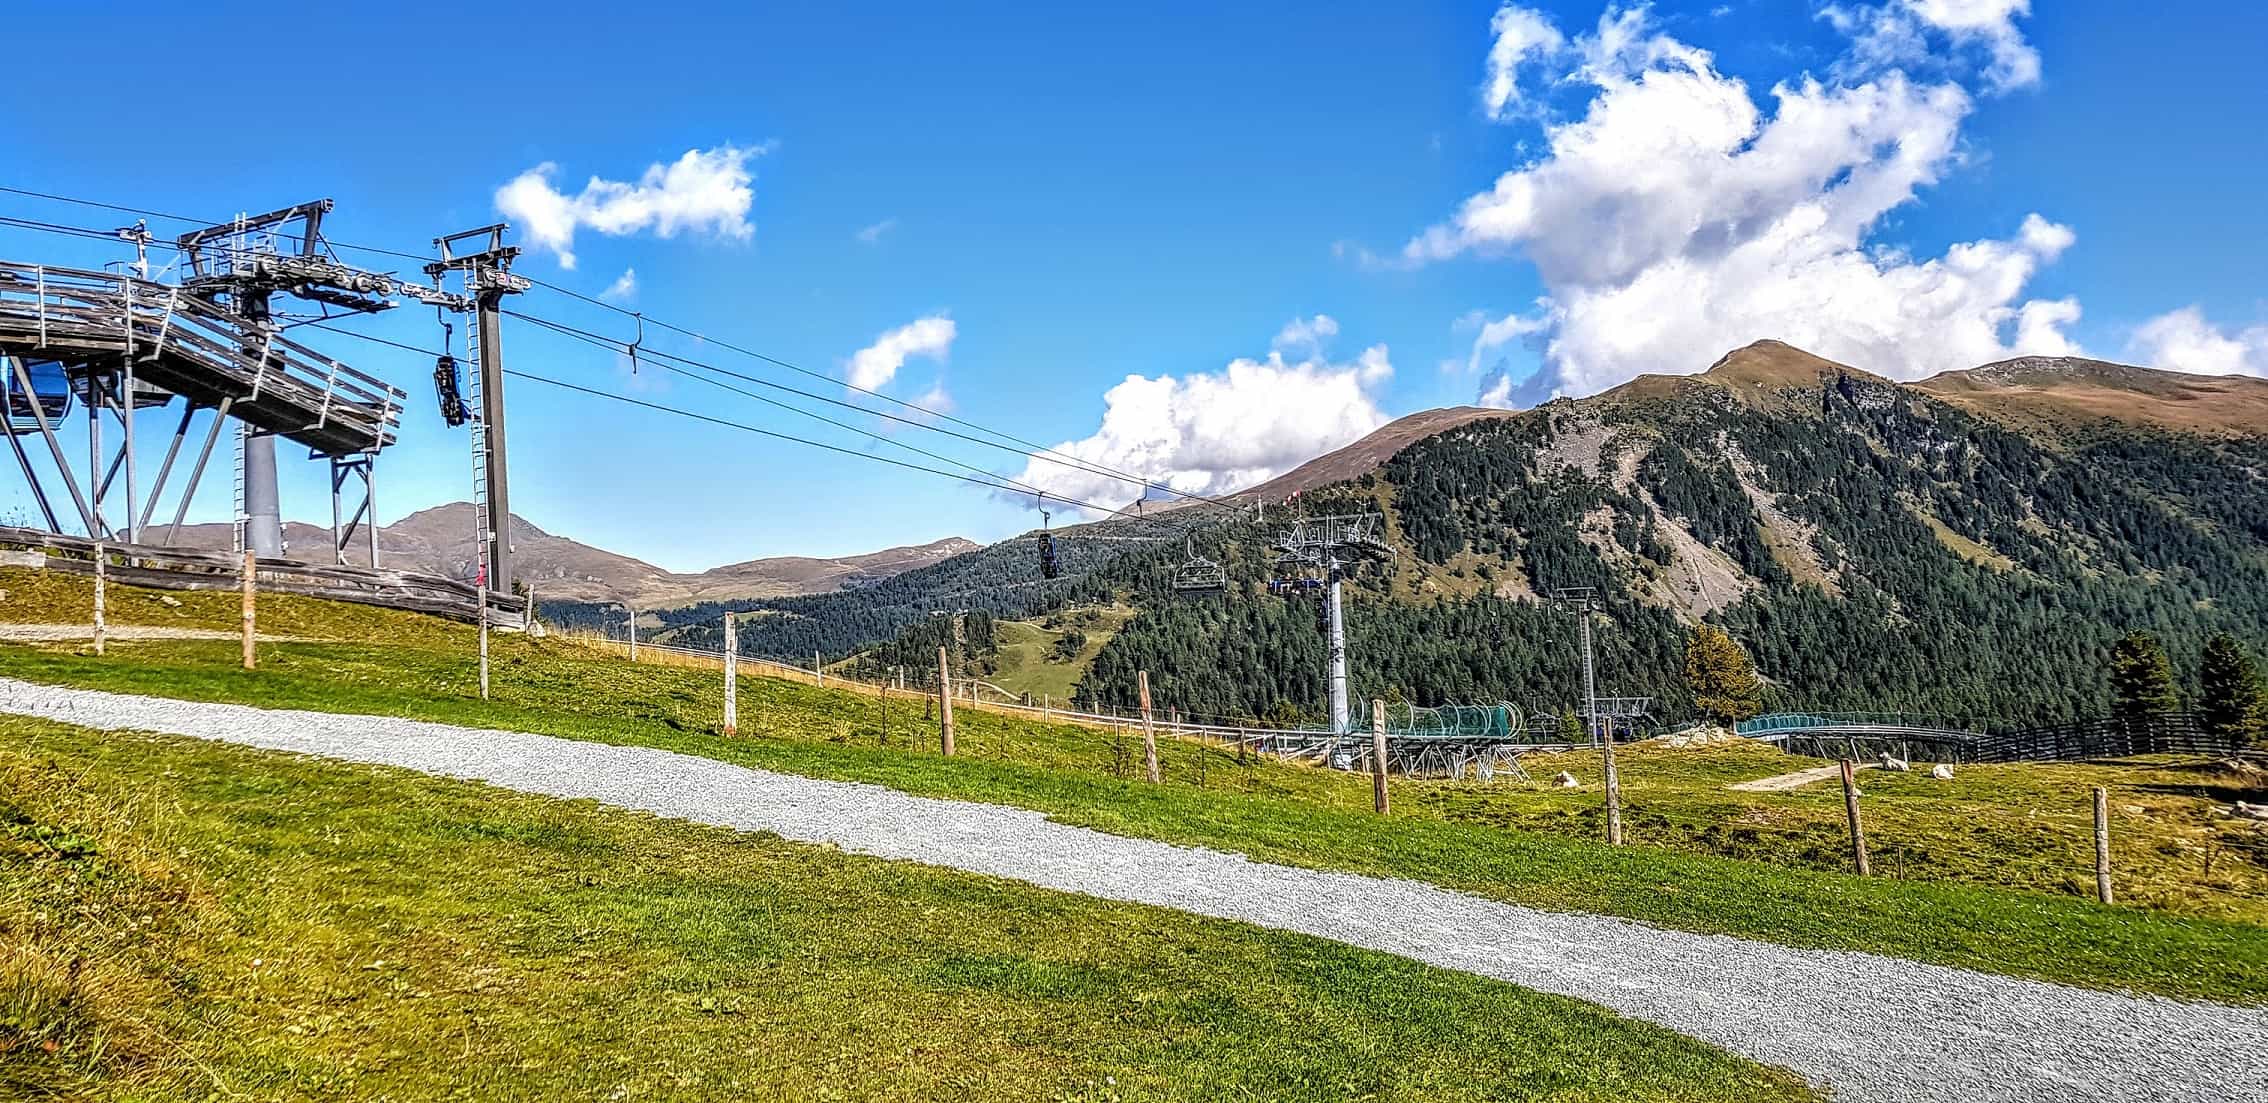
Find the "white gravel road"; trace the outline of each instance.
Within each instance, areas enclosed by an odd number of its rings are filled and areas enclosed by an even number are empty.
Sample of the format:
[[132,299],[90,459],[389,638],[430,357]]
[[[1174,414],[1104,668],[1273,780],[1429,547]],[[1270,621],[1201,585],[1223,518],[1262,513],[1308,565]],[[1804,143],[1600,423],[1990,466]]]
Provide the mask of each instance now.
[[1659,929],[1620,919],[1550,913],[1483,900],[1418,883],[1262,864],[1236,855],[1123,838],[1051,822],[1029,810],[915,797],[879,787],[774,774],[671,752],[385,718],[255,709],[46,687],[0,678],[0,711],[102,729],[162,732],[477,780],[514,790],[580,799],[969,871],[1102,898],[1148,904],[1305,933],[1585,1000],[1795,1071],[1844,1100],[1968,1103],[1995,1100],[2268,1100],[2268,1011],[2088,991],[1858,953],[1820,951]]

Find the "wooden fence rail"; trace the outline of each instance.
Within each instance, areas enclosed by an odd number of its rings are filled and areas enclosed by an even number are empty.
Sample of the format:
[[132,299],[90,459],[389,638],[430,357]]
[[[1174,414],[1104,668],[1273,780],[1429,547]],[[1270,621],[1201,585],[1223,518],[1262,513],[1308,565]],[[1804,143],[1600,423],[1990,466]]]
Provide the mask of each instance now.
[[[258,558],[258,590],[357,603],[436,615],[469,623],[479,620],[481,590],[470,583],[442,576],[403,571]],[[237,590],[243,567],[236,554],[146,545],[103,542],[108,582],[175,590]],[[0,548],[39,553],[45,568],[92,576],[95,570],[95,541],[41,530],[0,526]],[[510,630],[524,626],[526,603],[522,596],[487,594],[490,623]]]

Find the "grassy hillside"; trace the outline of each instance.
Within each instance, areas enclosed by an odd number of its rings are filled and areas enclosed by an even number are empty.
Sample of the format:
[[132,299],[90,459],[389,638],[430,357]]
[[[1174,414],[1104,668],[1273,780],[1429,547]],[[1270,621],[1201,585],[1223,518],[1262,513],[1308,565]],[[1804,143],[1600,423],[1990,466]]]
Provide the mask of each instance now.
[[[1625,772],[1635,846],[1616,850],[1596,844],[1596,773],[1571,759],[1584,790],[1396,781],[1396,817],[1371,816],[1366,780],[1330,771],[1281,766],[1180,742],[1165,745],[1166,785],[1131,780],[1139,741],[1124,735],[961,711],[961,758],[941,759],[919,700],[745,678],[740,692],[743,738],[717,738],[720,684],[715,672],[623,663],[567,642],[503,638],[497,647],[496,700],[476,701],[469,647],[302,643],[267,646],[258,672],[237,670],[231,641],[124,644],[102,659],[58,647],[0,647],[0,668],[17,677],[202,699],[397,715],[671,749],[775,770],[1027,807],[1104,831],[1241,852],[1262,860],[1407,877],[1524,905],[1605,914],[1800,945],[1856,949],[2090,985],[2268,1003],[2268,850],[2257,827],[2215,820],[2210,809],[2243,782],[2201,771],[2097,766],[1965,768],[1954,784],[1868,779],[1866,805],[1881,878],[1843,875],[1833,793],[1739,794],[1721,788],[1736,775],[1758,777],[1806,764],[1792,757],[1750,761],[1728,752],[1635,751]],[[2095,783],[2113,788],[2122,906],[2106,909],[2072,893],[2070,858],[2085,851],[2084,790]]]
[[[1124,622],[1135,614],[1131,607],[1117,606],[1074,607],[1037,621],[995,621],[997,671],[986,679],[1013,694],[1027,694],[1035,701],[1049,699],[1063,705],[1071,701],[1076,686],[1096,656]],[[1061,642],[1074,631],[1085,641],[1066,657],[1060,649]]]
[[208,744],[0,718],[0,1094],[10,1098],[665,1099],[829,1098],[1090,1099],[1806,1099],[1790,1077],[1580,1003],[1317,940],[617,811],[402,773]]

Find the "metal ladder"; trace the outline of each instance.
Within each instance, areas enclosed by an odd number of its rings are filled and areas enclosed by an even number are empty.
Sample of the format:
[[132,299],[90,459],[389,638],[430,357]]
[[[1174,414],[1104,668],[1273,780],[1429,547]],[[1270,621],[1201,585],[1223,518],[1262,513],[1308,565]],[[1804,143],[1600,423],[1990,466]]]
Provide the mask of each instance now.
[[233,550],[240,555],[249,547],[248,538],[249,519],[247,497],[248,448],[252,427],[247,423],[240,423],[236,438],[234,461],[234,497]]
[[488,458],[478,331],[477,326],[468,326],[466,337],[466,375],[469,388],[468,425],[470,429],[473,483],[471,500],[475,517],[476,580],[483,588],[489,584],[488,573],[491,565],[493,541],[497,538],[490,525],[486,479]]
[[479,683],[481,699],[486,700],[490,694],[489,641],[489,600],[493,542],[497,537],[490,522],[487,480],[488,453],[481,378],[479,326],[467,326],[466,342],[470,392],[468,425],[470,429],[473,479],[471,500],[474,512],[476,565],[475,596],[479,611]]

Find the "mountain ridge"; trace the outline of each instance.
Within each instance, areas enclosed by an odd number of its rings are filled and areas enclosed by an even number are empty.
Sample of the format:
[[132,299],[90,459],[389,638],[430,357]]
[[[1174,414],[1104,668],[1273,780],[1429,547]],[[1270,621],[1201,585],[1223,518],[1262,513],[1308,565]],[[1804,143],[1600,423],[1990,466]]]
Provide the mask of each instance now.
[[[689,573],[672,572],[648,562],[550,533],[515,514],[510,529],[519,577],[533,584],[544,601],[631,602],[645,608],[819,594],[871,584],[982,546],[958,536],[842,557],[778,556],[747,560]],[[470,502],[452,502],[414,512],[380,529],[380,558],[384,565],[454,577],[469,577],[473,572],[473,520]],[[330,536],[327,528],[302,522],[285,523],[286,550],[295,557],[320,558]],[[184,525],[178,543],[191,547],[229,547],[234,539],[230,524]],[[350,541],[349,562],[367,563],[360,538]]]
[[[1599,644],[1611,693],[1654,697],[1659,717],[1687,716],[1680,648],[1694,623],[1720,624],[1751,650],[1780,708],[1923,711],[1971,723],[2032,723],[2102,714],[2102,662],[2117,638],[2141,626],[2160,634],[2184,671],[2214,630],[2268,648],[2268,421],[2221,408],[2260,383],[2039,359],[1936,382],[1949,398],[1771,341],[1733,349],[1699,373],[1645,376],[1608,392],[1512,412],[1451,411],[1447,430],[1368,440],[1310,461],[1309,472],[1344,478],[1299,490],[1307,514],[1380,510],[1399,555],[1350,579],[1348,623],[1355,695],[1436,704],[1507,702],[1556,713],[1576,699],[1565,618],[1541,597],[1567,585],[1593,587],[1616,621]],[[1034,539],[1012,539],[861,591],[784,600],[741,627],[744,651],[774,655],[847,654],[945,609],[971,608],[1013,618],[1122,599],[1141,611],[1095,656],[1078,689],[1083,704],[1126,705],[1144,672],[1156,693],[1213,715],[1312,722],[1320,706],[1322,650],[1312,601],[1288,600],[1263,584],[1282,570],[1271,548],[1278,526],[1218,511],[1153,511],[1147,521],[1117,520],[1059,535],[1065,578],[1040,580]],[[1126,541],[1164,525],[1192,533],[1190,549],[1228,568],[1227,593],[1200,599],[1174,591],[1183,540]],[[2135,395],[2174,406],[2177,416],[2103,395]]]

